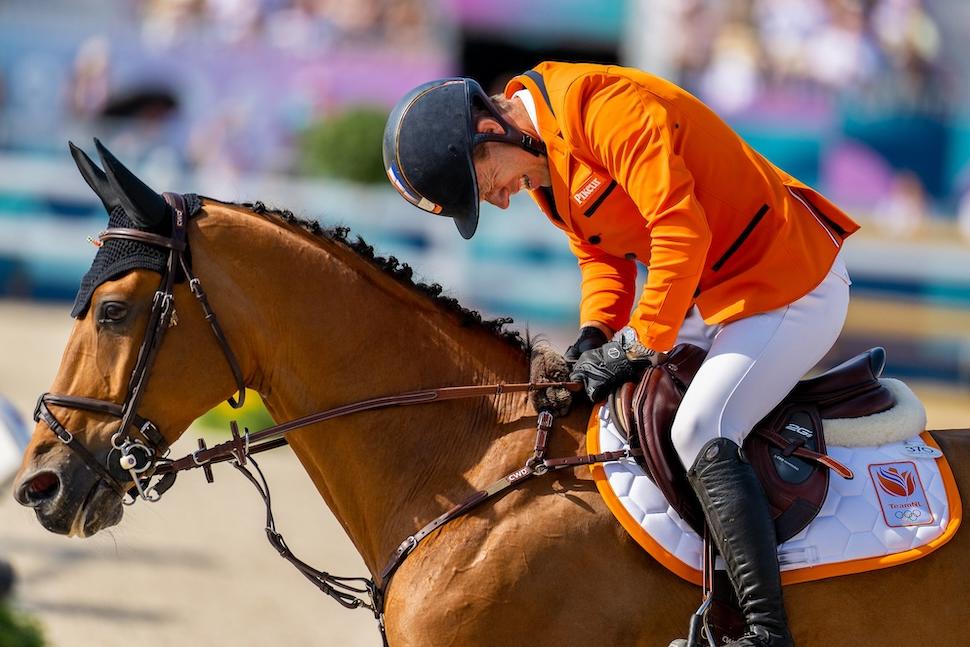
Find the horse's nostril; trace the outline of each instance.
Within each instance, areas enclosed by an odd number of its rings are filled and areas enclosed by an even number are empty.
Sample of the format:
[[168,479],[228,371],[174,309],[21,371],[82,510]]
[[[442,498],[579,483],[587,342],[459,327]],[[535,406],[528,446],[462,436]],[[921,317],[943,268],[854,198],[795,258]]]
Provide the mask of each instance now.
[[21,502],[27,505],[36,505],[52,499],[57,492],[60,486],[60,480],[54,472],[46,471],[35,476],[25,483],[22,489],[22,493]]

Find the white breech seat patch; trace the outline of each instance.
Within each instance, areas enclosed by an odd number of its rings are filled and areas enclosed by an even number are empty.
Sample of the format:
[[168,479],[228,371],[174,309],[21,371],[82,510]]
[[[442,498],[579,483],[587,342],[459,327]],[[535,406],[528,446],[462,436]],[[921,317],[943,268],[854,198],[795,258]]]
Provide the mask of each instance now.
[[[778,548],[783,584],[796,583],[888,567],[918,559],[945,544],[955,534],[961,519],[961,504],[951,469],[932,437],[920,427],[901,438],[873,446],[851,448],[829,444],[827,453],[851,469],[855,476],[850,481],[831,473],[829,490],[819,514],[806,528]],[[607,505],[630,535],[659,562],[688,581],[701,584],[703,545],[701,538],[681,519],[641,467],[632,458],[591,466],[596,484]],[[587,448],[590,453],[620,450],[629,446],[610,418],[608,406],[595,407],[588,427]]]

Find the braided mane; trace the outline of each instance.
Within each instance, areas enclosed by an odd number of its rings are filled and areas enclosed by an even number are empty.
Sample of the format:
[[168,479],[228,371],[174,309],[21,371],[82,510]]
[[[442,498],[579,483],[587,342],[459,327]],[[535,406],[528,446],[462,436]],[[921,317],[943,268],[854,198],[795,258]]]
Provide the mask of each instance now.
[[457,316],[461,325],[467,327],[477,327],[483,329],[519,350],[529,353],[531,344],[517,331],[504,329],[514,321],[509,317],[486,319],[478,312],[464,307],[454,298],[443,295],[443,287],[437,283],[427,284],[415,281],[413,277],[413,269],[393,256],[383,257],[376,254],[373,246],[369,245],[358,235],[352,235],[349,227],[323,227],[317,221],[297,217],[290,210],[269,208],[263,203],[258,201],[253,203],[229,203],[249,210],[257,214],[275,216],[287,224],[304,230],[314,236],[335,242],[348,248],[399,282],[414,289],[430,298],[438,305]]

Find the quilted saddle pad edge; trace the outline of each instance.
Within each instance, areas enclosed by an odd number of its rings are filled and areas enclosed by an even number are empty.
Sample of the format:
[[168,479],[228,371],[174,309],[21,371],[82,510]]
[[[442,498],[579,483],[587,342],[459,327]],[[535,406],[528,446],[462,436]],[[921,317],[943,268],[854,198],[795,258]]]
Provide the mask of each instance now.
[[[895,566],[916,560],[933,552],[953,538],[962,523],[962,503],[952,471],[945,456],[936,459],[947,497],[949,518],[942,534],[922,545],[908,550],[876,557],[869,557],[828,564],[821,564],[782,571],[782,584],[793,584],[870,571]],[[703,573],[675,556],[652,537],[629,513],[611,486],[603,464],[592,464],[590,468],[597,488],[608,508],[631,537],[656,560],[666,568],[683,579],[699,586],[703,583]],[[593,408],[587,428],[587,451],[592,454],[600,452],[600,404]],[[929,432],[925,431],[919,435],[926,444],[937,449],[941,449]]]

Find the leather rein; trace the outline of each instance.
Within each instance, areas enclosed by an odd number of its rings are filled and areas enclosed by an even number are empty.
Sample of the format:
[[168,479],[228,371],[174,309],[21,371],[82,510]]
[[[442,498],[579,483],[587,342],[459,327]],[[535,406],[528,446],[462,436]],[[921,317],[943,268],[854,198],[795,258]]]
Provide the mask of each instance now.
[[[129,239],[169,249],[168,261],[153,300],[153,306],[123,404],[86,397],[49,393],[39,396],[33,420],[44,421],[60,441],[76,452],[86,465],[129,506],[139,499],[155,503],[174,483],[177,473],[201,467],[208,483],[213,483],[212,465],[229,461],[257,488],[266,506],[266,533],[270,544],[311,582],[346,608],[364,607],[373,612],[386,646],[382,598],[392,575],[419,543],[435,530],[509,488],[553,470],[618,460],[643,453],[638,448],[552,459],[545,456],[554,416],[548,411],[539,412],[534,450],[523,466],[469,496],[401,542],[381,570],[378,585],[374,579],[336,576],[313,568],[292,554],[274,524],[268,483],[251,455],[286,445],[286,434],[301,428],[364,411],[551,388],[582,389],[579,382],[545,382],[443,387],[373,398],[321,411],[251,433],[247,428],[240,434],[236,420],[230,423],[231,440],[210,447],[199,437],[197,450],[177,460],[167,458],[168,446],[157,426],[136,413],[165,331],[176,324],[173,290],[178,269],[182,270],[236,379],[237,397],[227,399],[232,408],[242,407],[246,390],[241,370],[197,277],[193,276],[187,257],[186,222],[189,216],[182,194],[164,193],[174,218],[171,238],[135,229],[111,228],[99,234],[99,240]],[[121,420],[105,460],[100,460],[52,414],[49,405],[78,409],[113,416]],[[259,475],[259,481],[246,466],[251,463]]]

